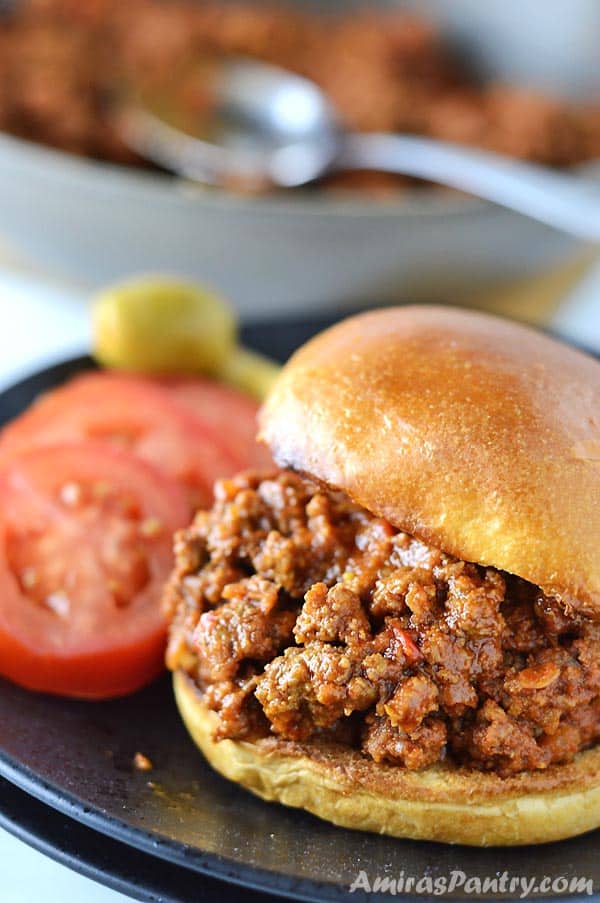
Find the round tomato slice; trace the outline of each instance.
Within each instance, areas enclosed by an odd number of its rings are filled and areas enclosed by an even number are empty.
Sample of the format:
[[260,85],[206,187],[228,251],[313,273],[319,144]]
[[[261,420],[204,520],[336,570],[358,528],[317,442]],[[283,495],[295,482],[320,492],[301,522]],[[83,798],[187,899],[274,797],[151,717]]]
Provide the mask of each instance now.
[[272,467],[273,461],[267,447],[257,442],[257,416],[259,404],[251,397],[220,383],[195,377],[167,377],[160,380],[160,384],[171,391],[176,399],[182,403],[212,430],[217,432],[231,455],[237,460],[239,469],[260,469]]
[[0,438],[0,463],[25,450],[65,442],[84,440],[102,441],[126,450],[159,467],[166,473],[184,484],[188,491],[192,508],[211,504],[213,482],[220,477],[232,475],[239,467],[238,461],[219,439],[219,434],[208,421],[201,422],[167,390],[144,378],[104,372],[90,372],[75,378],[65,385],[43,396],[27,411],[4,429]]
[[86,442],[43,448],[16,457],[0,471],[0,674],[30,689],[81,698],[104,698],[130,693],[150,681],[163,667],[165,624],[161,611],[161,590],[173,564],[172,534],[187,521],[188,507],[184,489],[156,469],[129,454],[101,444]]

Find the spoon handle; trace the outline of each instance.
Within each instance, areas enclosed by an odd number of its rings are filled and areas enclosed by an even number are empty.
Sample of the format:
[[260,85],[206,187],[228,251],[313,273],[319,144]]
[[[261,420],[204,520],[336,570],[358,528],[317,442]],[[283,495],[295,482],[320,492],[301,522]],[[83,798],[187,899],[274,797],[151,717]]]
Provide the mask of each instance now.
[[489,152],[415,136],[373,133],[349,135],[335,163],[335,169],[373,169],[422,178],[464,191],[511,209],[587,241],[600,243],[600,192],[596,183],[581,177],[556,171]]

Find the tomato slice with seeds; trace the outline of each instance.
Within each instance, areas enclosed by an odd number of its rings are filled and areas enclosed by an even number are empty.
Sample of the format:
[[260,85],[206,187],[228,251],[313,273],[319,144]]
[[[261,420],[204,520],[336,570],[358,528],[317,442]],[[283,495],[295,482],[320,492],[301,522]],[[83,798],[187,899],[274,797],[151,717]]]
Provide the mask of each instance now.
[[101,441],[131,452],[165,471],[170,476],[182,482],[188,491],[192,508],[211,504],[213,483],[220,477],[232,475],[239,467],[239,462],[219,438],[218,431],[206,421],[200,421],[168,391],[152,381],[139,377],[103,372],[90,372],[75,378],[65,385],[43,396],[27,411],[4,429],[0,437],[0,464],[11,459],[14,455],[32,448],[66,442],[85,440]]
[[172,533],[187,521],[188,507],[185,492],[177,483],[130,454],[101,444],[84,442],[37,449],[17,456],[0,470],[0,674],[29,689],[82,698],[102,698],[127,694],[146,684],[163,669],[165,625],[161,610],[161,590],[173,564]]
[[196,416],[218,434],[230,453],[238,462],[238,469],[262,469],[272,467],[274,462],[267,448],[256,440],[257,430],[257,416],[259,405],[256,400],[241,392],[217,382],[195,377],[166,377],[158,381],[160,385],[170,390],[176,399],[183,404]]

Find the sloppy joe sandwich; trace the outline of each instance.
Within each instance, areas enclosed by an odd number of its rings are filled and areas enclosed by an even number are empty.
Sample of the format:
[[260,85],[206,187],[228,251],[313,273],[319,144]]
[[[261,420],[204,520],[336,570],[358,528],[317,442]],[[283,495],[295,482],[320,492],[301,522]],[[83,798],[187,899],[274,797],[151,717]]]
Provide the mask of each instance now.
[[260,414],[260,433],[277,462],[271,472],[245,474],[217,483],[213,509],[201,512],[176,539],[176,566],[165,595],[171,621],[168,660],[183,721],[208,760],[218,771],[266,799],[306,809],[336,824],[399,836],[478,845],[539,843],[571,836],[600,826],[600,369],[597,361],[530,329],[486,315],[448,308],[408,307],[371,312],[345,321],[309,341],[288,362]]

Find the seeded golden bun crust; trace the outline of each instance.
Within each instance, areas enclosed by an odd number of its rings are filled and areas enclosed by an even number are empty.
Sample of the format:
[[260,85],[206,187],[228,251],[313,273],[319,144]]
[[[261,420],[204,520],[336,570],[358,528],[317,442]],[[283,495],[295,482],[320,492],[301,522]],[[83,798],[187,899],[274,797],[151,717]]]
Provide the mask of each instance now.
[[533,773],[524,773],[507,779],[451,766],[436,766],[419,772],[378,764],[345,747],[316,741],[300,744],[273,737],[256,741],[212,740],[212,733],[219,719],[203,704],[201,695],[191,679],[182,670],[174,673],[174,690],[178,708],[190,735],[214,769],[264,799],[303,809],[339,826],[402,837],[479,846],[509,846],[557,841],[600,827],[600,747],[579,754],[572,764]]
[[459,558],[509,571],[563,598],[582,613],[600,615],[600,363],[529,328],[488,315],[450,308],[418,306],[380,310],[353,317],[325,331],[300,349],[284,368],[260,414],[261,438],[270,445],[277,464],[304,472],[346,492],[356,502],[401,529]]

